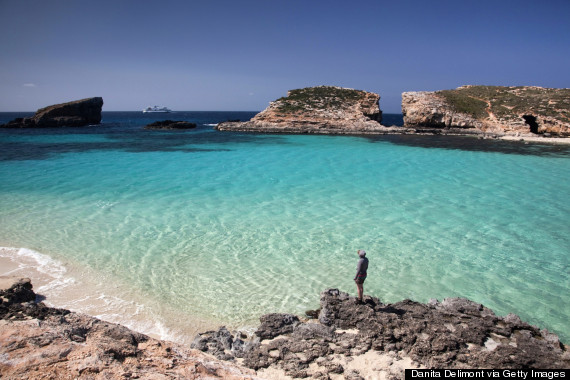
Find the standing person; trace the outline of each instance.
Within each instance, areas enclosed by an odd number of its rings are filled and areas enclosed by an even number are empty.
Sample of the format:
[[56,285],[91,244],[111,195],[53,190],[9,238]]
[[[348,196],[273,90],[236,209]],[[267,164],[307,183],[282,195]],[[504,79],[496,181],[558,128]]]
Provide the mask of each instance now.
[[358,298],[357,302],[362,303],[363,301],[363,284],[367,276],[367,271],[369,259],[365,258],[366,254],[365,250],[358,250],[357,252],[360,258],[357,265],[357,271],[354,280],[357,286],[358,292]]

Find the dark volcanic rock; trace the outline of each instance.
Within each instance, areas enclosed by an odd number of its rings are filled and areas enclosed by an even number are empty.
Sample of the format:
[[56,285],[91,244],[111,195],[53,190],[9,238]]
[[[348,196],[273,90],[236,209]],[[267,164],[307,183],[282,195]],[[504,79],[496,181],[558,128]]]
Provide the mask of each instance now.
[[[489,309],[480,304],[461,298],[452,298],[439,302],[434,300],[427,304],[406,300],[392,304],[384,304],[374,297],[365,296],[362,304],[357,304],[355,298],[336,289],[329,289],[321,293],[319,324],[313,321],[303,322],[289,314],[268,314],[260,318],[261,324],[256,334],[260,341],[250,345],[244,352],[244,365],[256,370],[274,365],[283,369],[288,376],[299,377],[329,378],[329,374],[342,374],[347,378],[362,378],[357,374],[344,368],[341,364],[330,362],[330,358],[340,355],[350,357],[376,351],[410,357],[417,364],[430,368],[568,368],[570,364],[570,353],[567,346],[560,343],[557,336],[523,322],[513,314],[502,317],[497,316]],[[315,362],[320,368],[313,374],[309,366]],[[226,349],[232,342],[225,342]]]
[[256,335],[263,339],[271,339],[281,335],[293,332],[294,327],[300,322],[298,317],[294,315],[290,314],[285,314],[273,313],[265,315],[260,318],[261,324],[257,330]]
[[374,349],[387,351],[392,350],[403,352],[414,360],[428,367],[448,368],[530,368],[561,368],[570,365],[570,356],[563,345],[546,330],[542,330],[523,322],[513,314],[503,317],[496,316],[493,311],[481,305],[466,299],[456,298],[446,299],[442,302],[423,304],[408,300],[389,305],[384,305],[374,298],[367,297],[365,305],[358,305],[344,293],[333,288],[321,293],[321,322],[336,328],[357,328],[359,332],[356,344],[367,345]]
[[160,121],[154,122],[145,126],[145,129],[163,130],[186,129],[191,129],[196,128],[197,125],[194,123],[183,121],[178,121],[166,120],[164,121]]
[[17,118],[7,123],[0,126],[3,128],[33,128],[56,127],[76,127],[94,124],[99,124],[101,121],[101,112],[104,100],[100,97],[94,97],[61,104],[52,105],[38,110],[33,117],[27,118]]

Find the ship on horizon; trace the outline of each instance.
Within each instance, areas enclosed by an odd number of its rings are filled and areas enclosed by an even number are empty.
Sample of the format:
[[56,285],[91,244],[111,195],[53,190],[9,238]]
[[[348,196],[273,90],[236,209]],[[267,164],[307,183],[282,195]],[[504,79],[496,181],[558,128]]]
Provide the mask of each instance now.
[[141,112],[146,113],[168,113],[172,111],[166,107],[162,106],[158,106],[154,105],[156,106],[150,107],[150,106],[142,110],[144,111]]

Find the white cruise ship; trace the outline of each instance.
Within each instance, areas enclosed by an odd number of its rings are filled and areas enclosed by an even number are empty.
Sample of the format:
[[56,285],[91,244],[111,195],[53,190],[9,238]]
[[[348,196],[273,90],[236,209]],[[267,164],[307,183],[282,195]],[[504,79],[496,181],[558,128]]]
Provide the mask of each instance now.
[[143,113],[167,113],[172,111],[166,107],[155,106],[151,107],[150,106],[144,109],[143,108]]

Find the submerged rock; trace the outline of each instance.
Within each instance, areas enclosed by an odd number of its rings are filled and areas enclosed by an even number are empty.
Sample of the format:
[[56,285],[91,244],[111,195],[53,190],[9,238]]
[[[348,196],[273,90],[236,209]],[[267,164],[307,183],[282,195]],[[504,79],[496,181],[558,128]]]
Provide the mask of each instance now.
[[57,127],[77,127],[101,123],[101,112],[104,100],[100,97],[93,97],[60,104],[52,105],[38,110],[33,117],[25,118],[17,118],[5,124],[0,125],[0,128],[34,128]]
[[183,121],[179,121],[165,120],[161,121],[154,122],[145,126],[144,129],[164,130],[187,129],[192,129],[198,126],[194,123]]
[[453,90],[445,90],[433,92],[406,92],[402,94],[402,112],[404,116],[404,127],[439,133],[474,134],[488,134],[522,136],[570,137],[570,89],[556,89],[536,87],[463,86]]

